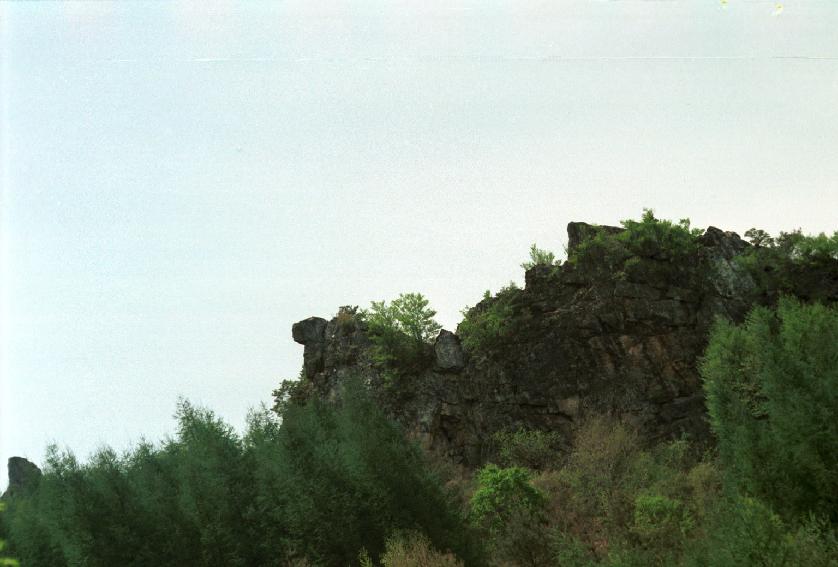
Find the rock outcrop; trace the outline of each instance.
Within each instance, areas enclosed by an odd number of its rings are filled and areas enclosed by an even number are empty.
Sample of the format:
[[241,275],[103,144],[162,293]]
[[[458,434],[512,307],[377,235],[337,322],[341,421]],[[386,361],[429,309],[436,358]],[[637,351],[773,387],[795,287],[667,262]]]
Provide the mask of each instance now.
[[16,494],[30,489],[35,487],[40,480],[42,473],[38,466],[23,457],[14,456],[8,459],[8,476],[9,482],[7,490],[3,495],[3,498],[12,497]]
[[[524,289],[512,291],[508,302],[509,316],[501,338],[489,348],[471,352],[464,350],[456,333],[441,331],[425,367],[399,376],[397,384],[371,361],[365,323],[352,309],[343,308],[332,321],[312,317],[293,326],[293,339],[305,346],[301,388],[309,394],[332,399],[339,395],[341,381],[352,375],[362,375],[386,410],[427,446],[438,449],[464,465],[477,466],[492,456],[492,435],[498,431],[524,427],[570,433],[574,423],[592,413],[608,413],[637,426],[652,439],[675,436],[685,432],[699,439],[709,435],[697,362],[706,345],[709,330],[718,315],[739,322],[758,299],[753,278],[733,259],[750,245],[733,233],[710,227],[699,240],[700,249],[686,261],[676,262],[655,250],[632,258],[618,272],[606,265],[566,263],[559,267],[535,266],[526,272]],[[569,250],[594,234],[594,228],[584,223],[569,223]],[[480,302],[474,309],[487,309],[496,298]],[[605,232],[616,233],[623,229],[604,226]]]

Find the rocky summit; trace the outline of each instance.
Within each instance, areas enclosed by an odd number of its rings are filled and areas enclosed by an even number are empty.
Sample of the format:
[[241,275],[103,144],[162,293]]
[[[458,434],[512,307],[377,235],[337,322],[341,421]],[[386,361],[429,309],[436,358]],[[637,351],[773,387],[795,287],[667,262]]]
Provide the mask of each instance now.
[[[711,227],[699,237],[697,251],[678,261],[653,247],[614,267],[606,258],[555,265],[537,265],[526,271],[524,289],[508,288],[503,294],[508,316],[499,339],[479,349],[467,349],[462,342],[462,322],[457,333],[443,329],[427,354],[427,363],[394,376],[374,361],[367,325],[356,309],[345,307],[330,321],[315,316],[293,325],[293,339],[304,346],[302,381],[293,388],[295,397],[339,398],[341,382],[352,376],[361,376],[385,409],[426,446],[468,466],[478,466],[493,456],[492,434],[523,428],[567,433],[585,415],[606,413],[637,426],[650,440],[687,434],[697,440],[709,436],[702,387],[697,365],[707,342],[709,330],[718,316],[740,322],[754,304],[768,302],[766,294],[736,258],[751,246],[736,234]],[[617,234],[624,229],[571,222],[568,226],[568,254],[598,233]],[[491,309],[499,297],[486,297],[465,316]]]

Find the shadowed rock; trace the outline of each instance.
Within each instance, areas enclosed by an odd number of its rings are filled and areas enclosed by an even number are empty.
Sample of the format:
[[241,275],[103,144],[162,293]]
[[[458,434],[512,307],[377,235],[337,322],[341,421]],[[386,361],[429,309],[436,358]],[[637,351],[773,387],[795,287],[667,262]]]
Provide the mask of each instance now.
[[[492,456],[492,435],[498,431],[521,428],[545,430],[570,435],[574,423],[592,414],[609,414],[637,426],[649,440],[677,436],[685,432],[699,441],[709,436],[697,363],[707,343],[709,330],[718,315],[739,323],[752,306],[760,302],[754,281],[736,257],[749,247],[737,234],[710,227],[699,240],[701,246],[693,255],[676,261],[661,253],[631,257],[632,269],[616,273],[610,266],[588,265],[535,266],[525,273],[526,288],[509,290],[504,297],[505,315],[501,334],[477,352],[464,351],[456,334],[442,330],[424,367],[420,365],[403,370],[394,382],[391,370],[376,364],[370,354],[370,344],[365,325],[353,313],[343,311],[329,322],[314,317],[293,325],[293,339],[305,345],[303,389],[310,395],[334,399],[343,379],[360,374],[386,411],[425,444],[468,466],[479,466]],[[567,224],[570,251],[599,230],[614,234],[624,229],[574,222]],[[488,297],[471,309],[476,313],[490,308],[496,299]]]
[[441,371],[458,372],[464,368],[464,355],[458,336],[451,332],[446,330],[441,330],[434,343],[434,349],[436,361],[436,365]]
[[9,482],[7,490],[3,497],[9,497],[14,495],[34,488],[38,483],[42,475],[42,473],[38,466],[26,459],[21,457],[14,456],[8,459],[8,474]]

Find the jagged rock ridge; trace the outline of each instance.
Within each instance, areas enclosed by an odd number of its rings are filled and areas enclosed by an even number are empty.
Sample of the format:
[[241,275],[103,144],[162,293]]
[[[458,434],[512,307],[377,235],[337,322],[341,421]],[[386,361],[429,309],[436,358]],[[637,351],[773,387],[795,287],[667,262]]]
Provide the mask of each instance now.
[[[515,291],[510,303],[511,315],[503,339],[486,352],[465,352],[456,333],[441,331],[426,367],[392,384],[371,361],[369,341],[363,321],[350,309],[344,308],[330,321],[314,317],[293,325],[293,339],[305,346],[301,394],[332,398],[339,395],[341,381],[352,375],[362,375],[384,407],[423,443],[470,467],[479,465],[492,455],[492,433],[524,427],[569,433],[574,422],[591,413],[607,413],[634,424],[652,439],[686,433],[704,439],[708,433],[697,362],[706,345],[708,333],[717,315],[739,322],[758,299],[752,276],[733,259],[749,246],[737,234],[710,227],[699,239],[700,251],[686,262],[675,262],[654,251],[633,259],[631,270],[614,273],[602,265],[586,266],[564,263],[559,269],[539,265],[525,272],[525,289]],[[593,226],[574,222],[568,225],[570,251],[596,232]],[[472,309],[486,309],[494,299],[486,299]],[[621,231],[619,227],[599,227],[612,234]]]

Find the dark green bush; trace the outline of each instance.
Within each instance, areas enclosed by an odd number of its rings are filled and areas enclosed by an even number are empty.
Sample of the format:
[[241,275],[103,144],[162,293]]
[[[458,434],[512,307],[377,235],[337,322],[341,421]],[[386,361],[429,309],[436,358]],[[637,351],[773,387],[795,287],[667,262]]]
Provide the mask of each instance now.
[[838,406],[838,309],[817,304],[806,305],[789,298],[783,298],[775,310],[759,307],[752,311],[743,325],[736,326],[721,320],[715,326],[701,366],[712,428],[718,438],[719,454],[733,486],[745,495],[757,497],[788,517],[814,512],[838,519]]
[[[15,559],[4,555],[0,557],[0,567],[19,567],[19,562]],[[2,521],[2,517],[0,517],[0,535],[5,536],[6,528]],[[0,536],[0,552],[4,551],[6,544],[5,540]],[[0,500],[0,514],[5,510],[5,503]]]
[[623,278],[626,261],[633,257],[646,258],[665,261],[679,265],[686,263],[695,258],[700,246],[697,238],[702,234],[702,230],[691,228],[689,219],[682,219],[677,223],[667,220],[657,219],[651,209],[645,209],[640,221],[630,220],[621,220],[622,231],[615,233],[596,228],[594,236],[584,240],[572,250],[568,258],[569,263],[589,269],[601,270]]
[[397,530],[415,530],[425,533],[436,549],[455,552],[471,565],[481,561],[457,506],[430,470],[417,445],[407,442],[400,429],[380,412],[357,381],[349,380],[338,405],[315,402],[283,405],[282,421],[265,410],[250,414],[247,434],[242,438],[212,413],[183,402],[178,406],[178,435],[158,446],[143,443],[122,457],[105,448],[83,464],[68,452],[51,451],[37,490],[11,497],[4,525],[15,554],[23,565],[35,567],[71,566],[98,567],[154,565],[189,566],[282,566],[305,561],[315,565],[345,565],[355,563],[359,548],[368,548],[374,557],[383,552],[386,539]]
[[548,553],[545,511],[546,497],[530,481],[533,475],[526,469],[519,467],[501,468],[489,463],[477,473],[478,486],[470,502],[472,522],[487,535],[490,552],[495,560],[516,562],[535,566],[542,565]]
[[482,301],[472,308],[467,308],[462,311],[464,318],[458,326],[457,332],[465,349],[470,352],[487,351],[497,346],[511,331],[510,322],[515,309],[516,302],[520,299],[521,291],[513,281],[507,286],[503,288],[493,297],[487,289]]
[[838,231],[830,237],[822,233],[816,236],[803,235],[800,230],[789,232],[783,232],[775,239],[763,230],[753,228],[744,233],[750,240],[753,246],[737,257],[737,261],[750,272],[761,292],[767,295],[769,300],[774,301],[779,295],[788,294],[815,300],[834,300],[838,291],[834,283],[830,286],[825,284],[828,279],[838,280]]
[[436,549],[452,551],[469,563],[476,561],[468,530],[459,515],[455,504],[429,469],[418,447],[406,441],[400,428],[385,417],[366,393],[359,380],[348,381],[337,406],[314,400],[303,406],[288,406],[282,417],[282,425],[265,435],[270,441],[255,446],[256,460],[263,465],[259,507],[281,515],[294,551],[319,565],[343,565],[356,560],[359,549],[365,548],[374,558],[383,553],[388,535],[397,530],[417,530],[426,534]]
[[520,429],[509,431],[501,431],[494,434],[493,439],[496,449],[499,463],[505,466],[520,466],[535,470],[543,470],[557,466],[562,456],[561,449],[565,443],[563,437],[559,432],[554,432],[526,429]]

